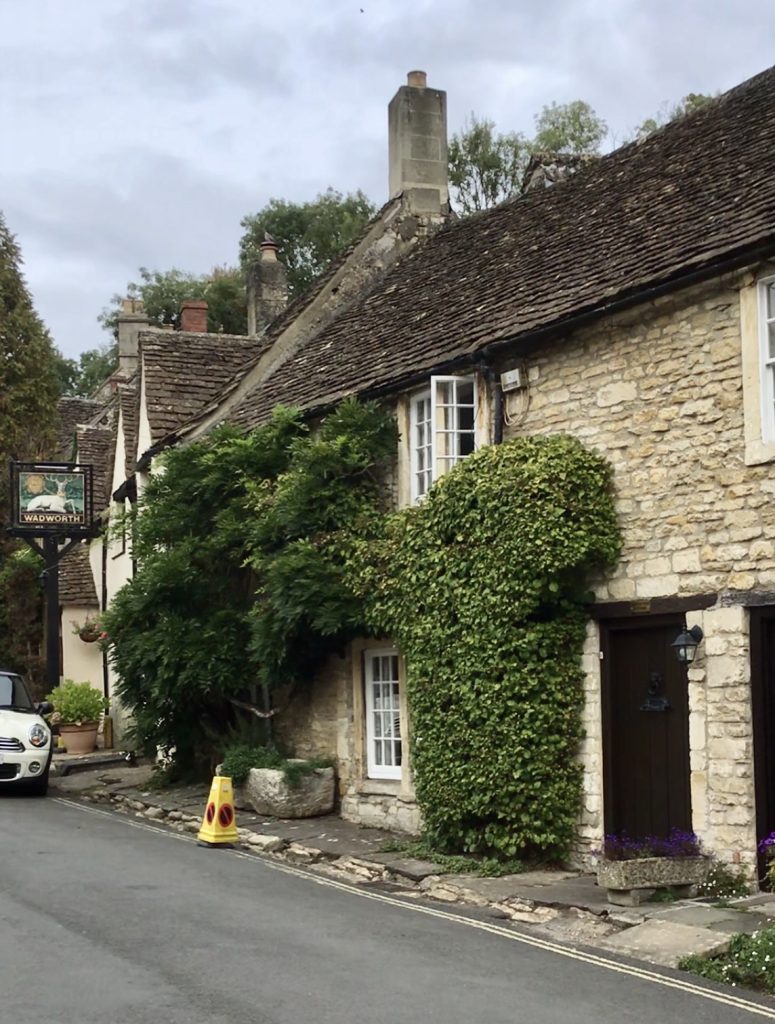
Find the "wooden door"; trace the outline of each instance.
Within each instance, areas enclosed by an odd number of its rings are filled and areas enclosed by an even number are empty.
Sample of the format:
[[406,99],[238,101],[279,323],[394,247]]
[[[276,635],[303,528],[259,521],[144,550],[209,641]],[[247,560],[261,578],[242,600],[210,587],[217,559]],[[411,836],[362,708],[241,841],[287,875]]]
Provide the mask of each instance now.
[[[775,830],[775,607],[765,606],[751,610],[750,631],[752,702],[757,839],[762,839]],[[766,865],[760,856],[760,870],[763,875]]]
[[686,668],[679,663],[671,645],[685,624],[681,616],[655,616],[607,623],[603,629],[603,689],[605,812],[606,833],[625,832],[635,839],[649,835],[667,836],[672,828],[692,830],[689,775],[688,690]]

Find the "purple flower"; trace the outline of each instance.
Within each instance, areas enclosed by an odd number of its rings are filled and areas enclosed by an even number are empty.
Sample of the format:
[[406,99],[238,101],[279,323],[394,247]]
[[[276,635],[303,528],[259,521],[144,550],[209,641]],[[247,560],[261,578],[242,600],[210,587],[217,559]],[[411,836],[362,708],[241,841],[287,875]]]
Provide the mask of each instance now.
[[[618,861],[649,857],[693,857],[702,855],[700,842],[694,833],[673,828],[667,837],[655,836],[647,836],[642,839],[634,839],[625,832],[605,835],[602,849],[594,852],[603,859]],[[771,845],[775,846],[775,832],[771,837]]]

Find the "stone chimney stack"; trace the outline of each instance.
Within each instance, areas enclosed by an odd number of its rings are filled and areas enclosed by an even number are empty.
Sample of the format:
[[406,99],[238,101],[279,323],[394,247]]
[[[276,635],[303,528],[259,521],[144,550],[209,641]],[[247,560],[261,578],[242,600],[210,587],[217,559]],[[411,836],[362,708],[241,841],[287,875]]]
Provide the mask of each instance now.
[[182,301],[181,308],[179,330],[184,332],[199,333],[207,333],[208,329],[208,303],[204,300],[198,300],[191,299]]
[[139,346],[139,332],[149,327],[150,320],[144,310],[143,300],[133,298],[125,298],[122,302],[122,309],[118,316],[117,322],[118,336],[118,354],[119,360],[118,373],[127,380],[137,370]]
[[401,86],[389,105],[389,186],[390,198],[404,192],[411,209],[417,213],[438,214],[447,212],[449,202],[447,156],[446,95],[444,91],[428,88],[424,71],[410,71],[407,78],[407,85]]
[[249,335],[258,335],[286,308],[288,301],[287,272],[285,266],[278,258],[278,245],[269,234],[265,234],[265,238],[260,247],[260,259],[249,268],[247,278],[247,315]]

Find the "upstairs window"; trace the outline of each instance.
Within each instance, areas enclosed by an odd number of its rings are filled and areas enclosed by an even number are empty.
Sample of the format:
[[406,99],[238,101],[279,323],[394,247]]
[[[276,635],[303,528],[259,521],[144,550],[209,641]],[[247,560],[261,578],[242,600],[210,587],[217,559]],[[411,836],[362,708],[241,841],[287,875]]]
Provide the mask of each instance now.
[[775,279],[771,278],[760,283],[759,288],[759,306],[762,398],[762,439],[766,442],[775,442]]
[[428,492],[432,483],[463,458],[473,452],[476,446],[475,430],[477,406],[476,384],[473,377],[431,377],[430,389],[414,397],[411,402],[411,449],[412,499],[416,502]]

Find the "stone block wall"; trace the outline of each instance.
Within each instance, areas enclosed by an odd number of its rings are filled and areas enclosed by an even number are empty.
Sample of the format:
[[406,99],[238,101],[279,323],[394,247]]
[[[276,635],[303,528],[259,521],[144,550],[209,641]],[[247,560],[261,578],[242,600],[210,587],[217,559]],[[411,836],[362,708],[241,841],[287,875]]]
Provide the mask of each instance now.
[[[775,597],[775,479],[768,465],[746,465],[742,351],[752,341],[741,334],[741,296],[751,285],[751,275],[741,273],[643,305],[542,345],[519,359],[503,359],[500,372],[526,362],[529,389],[507,397],[505,437],[565,431],[606,457],[612,465],[624,546],[618,569],[595,586],[598,602],[634,602],[642,613],[654,599],[717,594],[716,606],[687,614],[687,624],[699,623],[706,636],[689,676],[691,787],[694,826],[707,848],[732,863],[754,866],[756,841],[747,602],[751,592]],[[578,859],[585,861],[603,835],[603,799],[599,645],[597,624],[591,623],[583,655],[586,684],[585,735],[579,754],[585,770],[584,800],[579,819]]]

